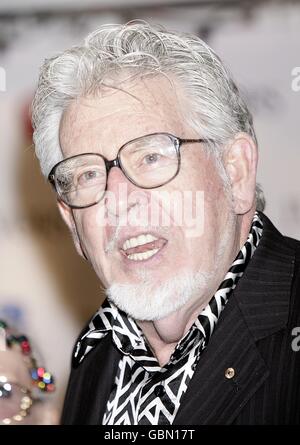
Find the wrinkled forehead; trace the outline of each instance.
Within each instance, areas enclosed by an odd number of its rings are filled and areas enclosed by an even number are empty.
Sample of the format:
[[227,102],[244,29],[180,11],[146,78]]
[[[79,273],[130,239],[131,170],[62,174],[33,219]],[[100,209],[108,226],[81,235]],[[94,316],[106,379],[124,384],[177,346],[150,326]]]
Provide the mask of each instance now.
[[[130,140],[151,133],[164,131],[182,135],[184,128],[185,104],[183,92],[178,83],[164,76],[160,75],[155,77],[145,77],[128,81],[124,81],[117,84],[102,86],[96,94],[74,100],[64,112],[60,127],[60,144],[65,158],[83,152],[101,152],[101,144],[110,143],[116,149]],[[103,151],[103,155],[110,155]]]

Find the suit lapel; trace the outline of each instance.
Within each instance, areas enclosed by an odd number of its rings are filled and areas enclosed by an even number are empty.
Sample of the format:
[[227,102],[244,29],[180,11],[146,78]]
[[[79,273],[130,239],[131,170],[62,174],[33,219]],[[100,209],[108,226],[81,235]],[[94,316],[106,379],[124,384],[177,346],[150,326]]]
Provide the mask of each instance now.
[[[207,425],[230,424],[242,407],[268,376],[269,372],[255,345],[254,341],[242,316],[234,296],[232,295],[223,313],[207,348],[201,357],[194,375],[186,393],[182,400],[180,408],[173,424],[190,424]],[[229,379],[232,373],[232,369],[235,375]]]
[[232,295],[222,314],[207,348],[202,354],[193,377],[183,398],[177,415],[173,424],[203,425],[210,424],[215,425],[232,423],[247,402],[264,382],[268,377],[269,371],[256,345],[256,341],[282,329],[286,325],[289,311],[289,301],[294,265],[295,252],[288,243],[265,216],[261,214],[264,225],[264,231],[260,243],[243,276]]

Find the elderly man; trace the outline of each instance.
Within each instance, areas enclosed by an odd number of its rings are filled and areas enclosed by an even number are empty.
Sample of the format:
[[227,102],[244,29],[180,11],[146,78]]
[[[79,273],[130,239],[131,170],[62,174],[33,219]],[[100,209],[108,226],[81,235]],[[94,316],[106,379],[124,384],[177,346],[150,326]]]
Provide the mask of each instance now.
[[228,72],[214,52],[198,37],[171,32],[144,23],[134,22],[127,25],[104,26],[88,36],[83,45],[70,49],[44,63],[33,107],[34,140],[43,173],[47,176],[57,192],[59,209],[73,236],[78,253],[88,260],[106,289],[107,299],[79,336],[74,349],[71,374],[62,417],[63,424],[145,425],[260,424],[279,424],[300,423],[300,356],[292,346],[294,328],[299,325],[299,242],[282,236],[263,213],[263,198],[256,184],[257,144],[251,116]]

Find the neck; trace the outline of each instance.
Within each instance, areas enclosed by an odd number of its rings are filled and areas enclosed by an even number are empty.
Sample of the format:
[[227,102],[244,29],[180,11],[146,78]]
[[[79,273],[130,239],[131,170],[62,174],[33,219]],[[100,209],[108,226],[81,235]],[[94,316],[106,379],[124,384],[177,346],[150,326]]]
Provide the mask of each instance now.
[[201,311],[209,301],[208,297],[200,308],[199,304],[196,300],[193,305],[186,305],[177,311],[172,313],[165,318],[153,321],[139,321],[137,322],[146,337],[148,342],[160,365],[161,366],[165,365],[169,360],[178,342],[188,331]]
[[227,254],[225,259],[214,275],[213,281],[200,298],[199,295],[191,296],[191,299],[181,308],[162,319],[151,321],[137,321],[161,367],[169,362],[171,356],[177,344],[180,340],[188,331],[198,316],[208,303],[218,288],[225,275],[238,252],[245,243],[248,236],[254,212],[254,211],[240,218],[238,225],[238,232],[236,237],[232,244],[232,248]]

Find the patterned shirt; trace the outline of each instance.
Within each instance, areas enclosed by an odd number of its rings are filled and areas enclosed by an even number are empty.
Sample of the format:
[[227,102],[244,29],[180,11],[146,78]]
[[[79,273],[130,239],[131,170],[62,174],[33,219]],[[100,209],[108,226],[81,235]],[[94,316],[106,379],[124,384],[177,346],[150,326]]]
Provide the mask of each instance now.
[[122,354],[113,386],[106,406],[106,410],[101,423],[107,425],[171,425],[174,420],[180,406],[181,400],[192,378],[202,352],[207,346],[221,313],[238,281],[242,276],[247,265],[259,243],[262,233],[263,226],[259,214],[255,213],[247,240],[233,262],[220,286],[207,305],[199,315],[189,330],[178,343],[168,363],[161,367],[149,346],[145,337],[135,321],[107,300],[94,316],[78,342],[74,356],[77,363],[81,362],[89,351],[93,349],[102,338],[110,333],[114,344]]

